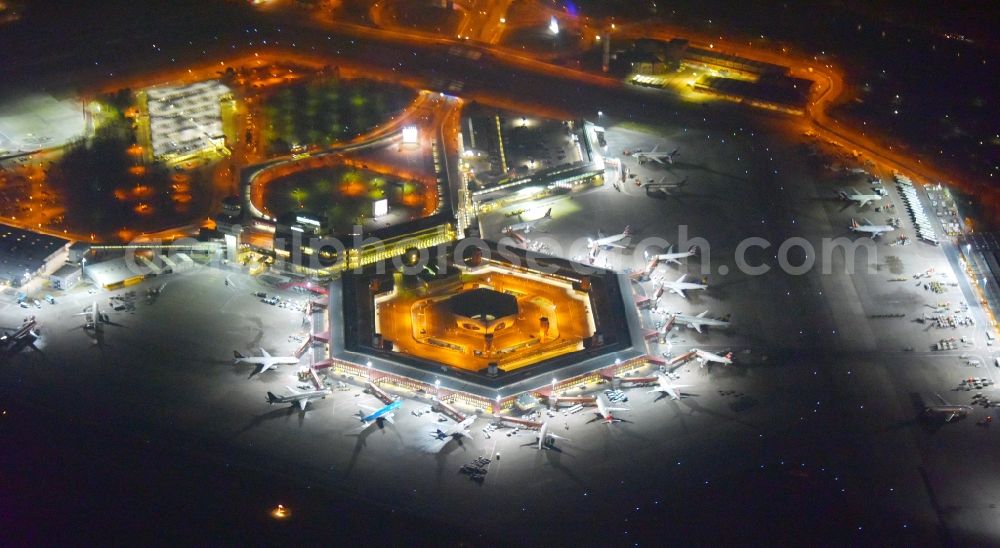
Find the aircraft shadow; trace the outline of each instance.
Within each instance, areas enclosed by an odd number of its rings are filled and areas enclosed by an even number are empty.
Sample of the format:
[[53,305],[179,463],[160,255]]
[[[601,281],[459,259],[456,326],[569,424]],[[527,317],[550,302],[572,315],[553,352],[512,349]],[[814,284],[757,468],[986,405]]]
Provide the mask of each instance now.
[[437,464],[436,473],[436,477],[439,481],[444,473],[446,466],[448,466],[448,460],[451,454],[461,448],[463,452],[468,452],[464,445],[454,444],[447,442],[434,453],[434,458]]
[[360,432],[345,434],[345,437],[356,437],[357,439],[355,446],[352,452],[351,458],[345,471],[345,476],[350,476],[356,463],[358,457],[362,450],[366,446],[367,438],[375,431],[369,427],[361,430]]
[[542,450],[543,455],[539,455],[539,458],[544,458],[548,466],[554,470],[561,473],[580,488],[589,491],[589,487],[574,471],[562,462],[564,456],[573,457],[569,454],[561,450]]
[[269,421],[284,418],[288,419],[294,414],[298,414],[298,426],[302,426],[306,412],[301,410],[296,406],[286,406],[267,411],[267,412],[254,416],[247,425],[238,431],[234,437],[238,436],[243,433],[256,428],[262,424]]
[[682,399],[679,403],[689,408],[692,413],[697,412],[701,412],[717,418],[743,425],[755,430],[759,430],[759,427],[751,423],[745,421],[740,418],[706,408],[692,399]]

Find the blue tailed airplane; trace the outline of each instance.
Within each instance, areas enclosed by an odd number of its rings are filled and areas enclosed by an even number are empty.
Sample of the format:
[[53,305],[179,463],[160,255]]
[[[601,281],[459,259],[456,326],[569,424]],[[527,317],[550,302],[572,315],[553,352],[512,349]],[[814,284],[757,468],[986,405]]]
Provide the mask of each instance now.
[[393,416],[396,409],[400,407],[402,402],[398,400],[378,409],[359,404],[359,411],[357,415],[362,423],[362,429],[377,423],[379,419],[385,420],[391,424],[394,424]]

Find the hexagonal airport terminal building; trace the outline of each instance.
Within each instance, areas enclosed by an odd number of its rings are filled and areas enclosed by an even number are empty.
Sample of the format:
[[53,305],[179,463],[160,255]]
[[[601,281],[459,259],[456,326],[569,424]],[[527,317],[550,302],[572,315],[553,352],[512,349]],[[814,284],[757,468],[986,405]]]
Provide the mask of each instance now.
[[[378,369],[429,384],[447,378],[449,387],[488,397],[535,389],[550,382],[555,374],[563,379],[605,367],[617,360],[630,359],[644,353],[629,281],[612,271],[478,240],[470,240],[423,251],[422,260],[384,261],[344,276],[331,290],[331,357],[373,365]],[[334,332],[343,325],[343,340]]]

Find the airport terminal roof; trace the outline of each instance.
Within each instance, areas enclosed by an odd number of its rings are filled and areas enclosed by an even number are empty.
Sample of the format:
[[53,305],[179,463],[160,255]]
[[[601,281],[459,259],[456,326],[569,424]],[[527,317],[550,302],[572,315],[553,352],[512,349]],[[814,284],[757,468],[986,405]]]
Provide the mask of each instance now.
[[457,294],[449,299],[449,306],[452,313],[460,316],[487,321],[517,314],[518,310],[517,300],[514,296],[486,288],[478,288]]
[[12,281],[24,279],[26,273],[33,274],[42,268],[51,256],[65,247],[69,244],[69,240],[21,229],[10,225],[0,224],[0,280]]
[[138,276],[144,276],[150,272],[149,268],[141,264],[133,257],[131,261],[124,257],[117,258],[97,263],[88,263],[85,267],[85,276],[93,281],[96,285],[104,287],[120,283]]

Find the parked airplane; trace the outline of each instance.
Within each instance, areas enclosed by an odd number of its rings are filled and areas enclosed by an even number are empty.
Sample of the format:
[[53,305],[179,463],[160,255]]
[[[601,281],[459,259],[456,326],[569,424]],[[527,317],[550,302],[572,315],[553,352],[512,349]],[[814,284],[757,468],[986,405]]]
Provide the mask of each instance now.
[[865,223],[866,224],[860,225],[852,218],[850,229],[855,232],[870,234],[873,239],[877,239],[881,234],[894,231],[895,227],[888,225],[874,225],[868,219],[864,219]]
[[878,194],[863,194],[856,189],[852,188],[849,192],[845,190],[840,190],[838,193],[843,200],[857,202],[859,209],[863,208],[870,203],[874,201],[880,201],[883,197]]
[[951,422],[957,418],[964,418],[974,409],[968,405],[963,405],[951,404],[946,401],[938,394],[934,394],[942,404],[929,406],[925,407],[925,415],[929,417],[943,417],[945,422]]
[[267,395],[267,402],[271,405],[278,403],[287,403],[299,406],[300,410],[304,411],[308,403],[315,399],[325,399],[329,393],[329,389],[324,389],[305,391],[298,391],[291,387],[286,387],[290,394],[288,395],[276,395],[268,390]]
[[633,234],[633,232],[630,226],[626,226],[622,233],[609,236],[604,236],[602,232],[598,232],[598,239],[592,239],[588,238],[588,246],[592,251],[600,249],[620,248],[623,249],[628,246],[618,243],[620,241]]
[[708,317],[708,311],[705,311],[695,316],[678,313],[674,314],[671,319],[664,327],[668,330],[670,325],[675,322],[678,322],[696,330],[699,333],[703,333],[703,327],[718,327],[725,328],[729,326],[729,322],[726,320]]
[[665,374],[659,373],[657,377],[658,386],[649,391],[652,393],[664,393],[674,400],[679,400],[681,396],[677,389],[691,386],[689,385],[675,385],[671,384],[670,380]]
[[105,323],[109,322],[108,313],[100,311],[98,303],[96,299],[94,299],[92,305],[89,307],[85,308],[83,312],[75,314],[77,316],[85,316],[85,328],[96,328],[99,323]]
[[537,448],[540,450],[550,447],[553,443],[554,439],[569,441],[569,438],[568,438],[554,434],[548,431],[548,423],[542,423],[538,433]]
[[12,332],[6,330],[0,338],[0,351],[7,350],[17,345],[18,342],[25,339],[30,336],[34,339],[41,337],[36,329],[37,323],[33,316],[25,320],[21,327]]
[[[522,232],[527,233],[537,229],[537,227],[551,219],[551,208],[549,208],[543,216],[536,219],[526,221],[522,219],[521,221],[508,226],[503,229],[502,232]],[[520,215],[517,216],[521,219]]]
[[616,407],[611,407],[609,403],[606,400],[604,394],[599,394],[596,398],[597,411],[596,414],[603,418],[605,422],[610,423],[621,419],[616,419],[611,413],[615,411],[628,411],[628,408]]
[[687,298],[684,292],[686,290],[705,290],[708,286],[704,284],[689,282],[685,281],[687,274],[684,274],[675,281],[664,281],[662,284],[667,290],[680,296],[683,298]]
[[262,373],[279,365],[295,365],[299,363],[299,358],[294,356],[271,356],[265,349],[260,348],[261,357],[245,356],[237,351],[233,351],[234,357],[234,364],[246,363],[247,364],[257,365],[258,367],[255,373]]
[[460,422],[453,425],[443,432],[439,427],[433,435],[440,441],[447,441],[451,439],[464,437],[472,439],[473,437],[469,429],[475,421],[476,417],[475,415],[471,415]]
[[692,246],[687,252],[673,252],[673,246],[670,246],[666,253],[654,255],[650,258],[658,261],[669,262],[680,265],[680,259],[696,256],[695,247]]
[[632,154],[640,164],[651,160],[661,164],[666,160],[669,164],[673,164],[673,158],[679,154],[679,149],[675,148],[672,152],[661,152],[657,150],[659,145],[655,145],[649,152],[637,151],[633,152]]
[[359,404],[359,411],[357,415],[362,423],[362,429],[366,428],[378,422],[380,419],[393,424],[394,411],[400,407],[402,403],[400,400],[396,400],[378,409]]
[[725,365],[730,365],[733,363],[732,358],[733,354],[730,352],[723,356],[702,350],[698,349],[693,349],[694,352],[703,364],[712,362],[721,363]]

